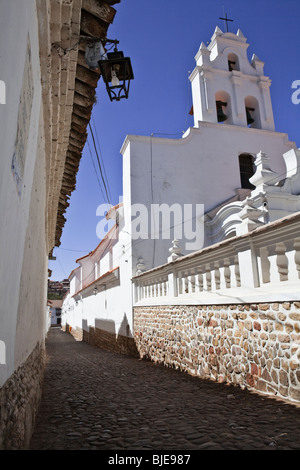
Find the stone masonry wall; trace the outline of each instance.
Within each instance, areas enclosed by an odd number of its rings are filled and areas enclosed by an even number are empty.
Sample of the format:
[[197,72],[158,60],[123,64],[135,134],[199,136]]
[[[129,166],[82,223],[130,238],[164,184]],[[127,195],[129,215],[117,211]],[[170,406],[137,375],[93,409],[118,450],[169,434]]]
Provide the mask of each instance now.
[[93,346],[117,353],[138,356],[138,354],[135,343],[133,338],[121,335],[117,335],[106,331],[102,329],[90,327],[88,331],[77,327],[75,330],[68,325],[65,326],[64,331],[69,333],[78,341],[83,341]]
[[138,355],[135,343],[133,338],[121,335],[117,335],[106,331],[102,329],[89,327],[89,331],[83,331],[83,340],[92,345],[107,350],[122,354],[126,354],[135,356],[139,356]]
[[300,402],[300,302],[285,302],[285,303],[207,306],[160,306],[134,307],[134,328],[136,344],[140,356],[162,364],[182,370],[199,377],[232,384],[289,400]]
[[33,430],[37,411],[39,406],[42,390],[45,366],[45,345],[44,344],[38,344],[27,360],[17,369],[0,390],[0,450],[27,450]]

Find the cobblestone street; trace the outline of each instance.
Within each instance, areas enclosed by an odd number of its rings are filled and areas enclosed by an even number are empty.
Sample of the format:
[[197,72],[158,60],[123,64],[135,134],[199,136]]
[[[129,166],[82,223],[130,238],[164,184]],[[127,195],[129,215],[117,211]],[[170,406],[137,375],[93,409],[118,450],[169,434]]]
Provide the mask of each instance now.
[[30,447],[31,450],[174,450],[281,450],[300,449],[300,407],[250,393],[239,388],[202,380],[150,362],[101,350],[84,343],[75,341],[73,337],[57,329],[52,329],[47,340],[47,364],[42,401]]

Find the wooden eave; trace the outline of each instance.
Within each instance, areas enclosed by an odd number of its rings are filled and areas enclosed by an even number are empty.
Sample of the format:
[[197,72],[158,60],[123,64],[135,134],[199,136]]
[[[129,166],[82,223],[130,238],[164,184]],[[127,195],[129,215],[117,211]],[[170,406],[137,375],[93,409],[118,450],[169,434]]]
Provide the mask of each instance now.
[[[66,221],[65,214],[66,210],[69,205],[68,200],[72,193],[76,187],[76,178],[82,154],[87,138],[87,128],[91,118],[92,110],[96,100],[96,90],[100,76],[100,70],[93,70],[88,67],[85,60],[85,50],[89,37],[105,39],[109,26],[113,21],[116,11],[110,6],[120,1],[82,0],[80,31],[80,43],[78,49],[78,55],[74,91],[74,97],[73,108],[69,138],[69,144],[66,153],[65,166],[60,193],[55,234],[55,246],[59,246],[64,225]],[[83,37],[87,38],[86,42]]]
[[62,233],[66,220],[65,213],[69,205],[69,199],[76,186],[76,180],[80,162],[88,134],[87,129],[91,118],[92,110],[96,100],[96,90],[100,76],[100,70],[90,70],[85,60],[85,50],[89,41],[99,39],[106,40],[109,26],[113,22],[116,12],[112,6],[121,0],[105,1],[97,0],[43,0],[36,0],[37,6],[39,30],[42,94],[44,109],[44,125],[46,156],[47,203],[46,210],[46,229],[49,255],[55,246],[59,246]]

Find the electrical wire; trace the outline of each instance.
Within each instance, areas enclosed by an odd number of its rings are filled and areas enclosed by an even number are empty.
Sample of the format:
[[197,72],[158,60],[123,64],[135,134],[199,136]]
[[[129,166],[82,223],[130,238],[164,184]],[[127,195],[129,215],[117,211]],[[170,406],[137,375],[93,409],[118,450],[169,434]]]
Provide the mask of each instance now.
[[96,176],[101,192],[104,200],[106,200],[106,198],[103,191],[102,186],[100,182],[96,168],[93,157],[89,142],[88,140],[87,142],[90,154],[91,159]]
[[[62,57],[72,51],[76,49],[82,41],[83,42],[94,43],[99,42],[103,43],[103,38],[93,37],[92,36],[80,35],[79,40],[74,43],[73,45],[68,48],[65,48],[61,46],[61,44],[56,43],[52,43],[52,47],[55,48],[59,56]],[[106,51],[110,51],[115,46],[114,41],[111,46],[107,49],[106,47]]]
[[106,172],[105,165],[101,149],[98,137],[97,129],[95,123],[94,118],[92,115],[92,120],[96,137],[97,144],[99,149],[100,156],[102,164],[103,172],[106,183],[108,190],[109,195],[111,199],[112,199],[107,176]]
[[64,270],[59,258],[57,256],[57,259],[59,263],[61,268],[64,275],[64,277],[66,280],[67,276]]
[[105,190],[107,201],[110,205],[111,203],[111,202],[107,187],[104,177],[103,173],[99,156],[97,148],[93,131],[91,126],[89,122],[89,127],[91,134],[94,147],[97,158],[98,166],[100,173],[102,182]]
[[88,253],[92,250],[83,250],[71,249],[59,247],[55,247],[56,251],[58,249],[60,250],[73,252],[84,253]]

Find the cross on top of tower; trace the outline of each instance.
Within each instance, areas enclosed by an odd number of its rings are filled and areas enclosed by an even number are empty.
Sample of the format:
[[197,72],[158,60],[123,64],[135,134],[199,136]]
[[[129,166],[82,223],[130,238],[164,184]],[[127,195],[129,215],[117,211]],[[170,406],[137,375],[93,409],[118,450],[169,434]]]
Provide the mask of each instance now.
[[227,13],[223,14],[226,16],[224,17],[219,17],[219,19],[224,20],[226,25],[226,29],[228,33],[228,22],[232,22],[235,20],[229,19],[227,17]]

